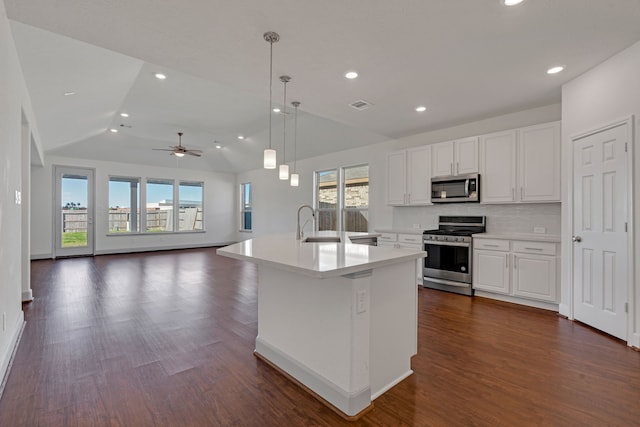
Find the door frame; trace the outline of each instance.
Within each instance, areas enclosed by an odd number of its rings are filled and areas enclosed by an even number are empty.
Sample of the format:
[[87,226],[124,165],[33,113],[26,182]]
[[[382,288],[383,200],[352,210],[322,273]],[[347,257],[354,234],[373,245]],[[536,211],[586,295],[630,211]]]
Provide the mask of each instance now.
[[603,125],[578,133],[569,136],[570,149],[569,160],[565,164],[568,170],[568,193],[567,197],[568,229],[565,233],[565,241],[568,246],[568,277],[569,283],[566,304],[568,308],[568,318],[574,321],[574,245],[572,239],[574,231],[574,149],[576,141],[589,136],[623,125],[627,124],[627,171],[628,175],[627,198],[627,305],[627,328],[626,339],[627,345],[638,346],[638,342],[633,342],[634,332],[634,322],[636,309],[635,304],[635,276],[634,267],[635,263],[634,248],[634,178],[635,174],[634,167],[634,116],[630,115]]
[[[95,168],[90,168],[78,166],[52,165],[53,182],[52,203],[53,207],[52,216],[53,223],[52,232],[52,249],[53,259],[58,257],[77,256],[91,256],[95,255],[95,193],[96,189],[95,178],[96,173]],[[87,234],[91,233],[92,238],[88,241],[87,250],[77,253],[61,254],[58,242],[59,234],[60,215],[61,189],[58,183],[57,175],[59,170],[65,169],[82,171],[87,173],[90,177],[88,184],[87,204],[88,212],[92,214],[91,220],[88,214]]]

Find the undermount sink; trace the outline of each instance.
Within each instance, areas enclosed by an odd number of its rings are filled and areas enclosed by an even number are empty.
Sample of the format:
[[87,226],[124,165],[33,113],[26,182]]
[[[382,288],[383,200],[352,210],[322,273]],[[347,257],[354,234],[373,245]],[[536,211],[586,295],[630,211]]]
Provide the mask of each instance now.
[[311,236],[304,239],[303,242],[312,243],[324,243],[328,242],[339,243],[341,242],[341,238],[337,236]]

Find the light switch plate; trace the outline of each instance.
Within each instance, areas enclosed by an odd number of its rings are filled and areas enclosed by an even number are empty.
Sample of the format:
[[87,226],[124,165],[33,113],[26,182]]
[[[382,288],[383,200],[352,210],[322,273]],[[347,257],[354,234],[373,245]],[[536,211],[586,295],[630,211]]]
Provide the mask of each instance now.
[[15,193],[15,203],[16,205],[20,205],[21,203],[21,192],[18,190],[16,190]]

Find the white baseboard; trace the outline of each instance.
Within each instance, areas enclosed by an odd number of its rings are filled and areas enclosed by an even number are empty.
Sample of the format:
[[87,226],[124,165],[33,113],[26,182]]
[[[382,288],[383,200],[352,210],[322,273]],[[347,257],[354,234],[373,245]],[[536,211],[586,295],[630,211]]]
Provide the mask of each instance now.
[[258,355],[276,366],[291,376],[325,400],[348,416],[354,416],[371,405],[371,391],[369,387],[354,392],[350,392],[341,388],[324,377],[267,343],[259,337],[257,337],[255,350]]
[[36,260],[51,259],[53,258],[53,254],[51,253],[43,253],[39,254],[31,254],[31,260]]
[[561,303],[560,305],[559,303],[559,314],[566,317],[567,319],[572,320],[573,320],[573,317],[571,316],[571,312],[570,308],[568,304]]
[[29,302],[33,301],[33,296],[32,289],[27,290],[29,291],[23,291],[22,294],[22,302]]
[[635,349],[640,349],[640,333],[633,333],[631,337],[631,339],[628,343],[628,345],[637,348]]
[[476,290],[474,295],[478,296],[522,305],[549,310],[551,311],[558,312],[558,304],[548,303],[548,302],[532,300],[506,295]]
[[15,355],[25,324],[23,312],[21,310],[18,321],[14,326],[9,345],[6,353],[0,360],[0,397],[1,399]]
[[122,254],[131,253],[148,252],[161,251],[185,249],[192,249],[225,246],[236,242],[228,242],[226,243],[204,243],[196,244],[174,245],[154,247],[126,248],[111,249],[101,250],[96,250],[94,255],[101,255]]

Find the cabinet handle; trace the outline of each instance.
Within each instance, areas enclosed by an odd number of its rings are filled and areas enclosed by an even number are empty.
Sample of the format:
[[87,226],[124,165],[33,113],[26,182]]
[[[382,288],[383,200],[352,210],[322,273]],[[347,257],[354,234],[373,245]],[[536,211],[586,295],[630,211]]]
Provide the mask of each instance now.
[[512,187],[512,200],[515,200],[515,189],[516,188]]
[[498,247],[498,245],[496,244],[485,244],[482,246],[489,247]]
[[415,242],[418,240],[416,239],[412,239],[406,238],[403,240],[408,241]]
[[517,269],[517,256],[515,255],[513,256],[514,260],[514,267],[512,268]]
[[505,268],[508,269],[508,263],[509,257],[507,254],[505,257]]
[[407,204],[411,204],[411,195],[410,192],[407,196]]
[[520,198],[522,201],[523,197],[523,188],[521,185],[520,192]]
[[543,249],[541,248],[534,248],[526,247],[523,249],[528,250],[539,251],[543,251]]
[[456,165],[456,175],[459,174],[459,162],[457,162]]
[[450,163],[450,174],[453,175],[453,163]]

